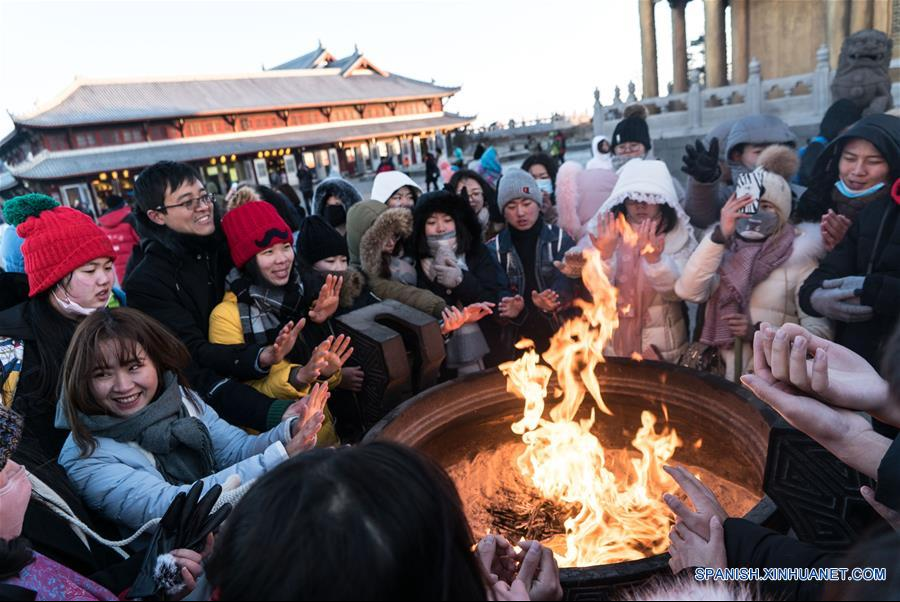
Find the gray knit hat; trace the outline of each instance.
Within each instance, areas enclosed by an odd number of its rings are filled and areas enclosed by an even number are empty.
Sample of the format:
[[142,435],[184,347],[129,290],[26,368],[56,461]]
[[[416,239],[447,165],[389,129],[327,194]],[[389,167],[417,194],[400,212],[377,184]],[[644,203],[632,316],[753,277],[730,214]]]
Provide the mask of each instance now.
[[519,168],[510,167],[504,170],[503,175],[499,183],[497,197],[498,206],[501,213],[504,211],[505,205],[514,200],[524,198],[530,199],[540,206],[543,201],[542,193],[537,184],[536,180],[527,172]]

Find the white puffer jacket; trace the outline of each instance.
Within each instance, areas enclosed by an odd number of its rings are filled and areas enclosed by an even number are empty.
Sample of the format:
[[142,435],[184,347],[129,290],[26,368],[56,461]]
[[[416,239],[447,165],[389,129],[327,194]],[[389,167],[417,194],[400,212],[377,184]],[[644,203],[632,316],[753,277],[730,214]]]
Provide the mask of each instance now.
[[[817,266],[825,251],[818,224],[804,223],[797,225],[789,224],[785,227],[794,227],[796,235],[791,255],[786,262],[777,268],[763,281],[753,289],[750,300],[749,317],[753,323],[767,322],[777,327],[787,323],[798,323],[816,335],[830,340],[833,336],[833,326],[828,319],[809,316],[800,309],[797,297],[800,287],[808,276]],[[697,303],[705,303],[719,285],[718,269],[725,255],[726,246],[713,242],[710,238],[713,229],[710,229],[690,258],[675,286],[675,292],[684,300]],[[743,344],[742,374],[752,370],[752,336]],[[722,356],[726,364],[726,378],[733,379],[734,372],[734,349],[722,349]]]
[[[650,349],[654,347],[664,361],[675,362],[688,346],[688,329],[681,299],[675,292],[675,285],[697,245],[688,228],[679,220],[673,230],[666,234],[664,251],[657,263],[651,264],[642,257],[640,263],[645,277],[656,292],[646,311],[641,333],[642,345],[640,352],[643,356]],[[614,276],[616,271],[617,255],[604,264],[606,273],[615,286]]]
[[[673,181],[664,162],[652,160],[633,160],[623,167],[613,190],[592,220],[593,226],[588,232],[594,232],[599,220],[629,199],[654,204],[667,205],[676,215],[674,228],[666,234],[664,250],[659,262],[650,265],[642,256],[640,264],[647,281],[656,293],[644,313],[641,332],[642,349],[636,351],[644,355],[653,347],[665,361],[675,361],[687,346],[688,332],[681,301],[674,290],[674,286],[697,244],[687,216],[679,203]],[[618,250],[606,266],[606,274],[614,285],[619,286],[615,279]]]

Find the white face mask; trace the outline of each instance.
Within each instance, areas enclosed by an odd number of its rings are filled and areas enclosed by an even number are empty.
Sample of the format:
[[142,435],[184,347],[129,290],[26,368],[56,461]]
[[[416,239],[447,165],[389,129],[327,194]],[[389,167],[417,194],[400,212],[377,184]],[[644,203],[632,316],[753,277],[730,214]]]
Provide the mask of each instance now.
[[[98,308],[87,308],[70,299],[66,293],[65,299],[60,299],[55,292],[53,294],[56,299],[62,312],[74,316],[88,316],[95,312]],[[104,308],[109,301],[109,296],[103,306]]]

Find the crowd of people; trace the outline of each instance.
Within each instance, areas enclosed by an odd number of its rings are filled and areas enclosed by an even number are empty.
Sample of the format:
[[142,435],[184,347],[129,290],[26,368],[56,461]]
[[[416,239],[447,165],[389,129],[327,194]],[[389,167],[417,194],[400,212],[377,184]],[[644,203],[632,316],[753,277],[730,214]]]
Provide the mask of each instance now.
[[[426,193],[407,173],[382,164],[365,199],[349,180],[329,176],[313,188],[310,174],[300,174],[301,193],[246,183],[216,199],[193,166],[163,160],[137,176],[132,200],[111,197],[98,221],[43,194],[29,194],[4,202],[0,299],[0,597],[30,595],[43,599],[115,599],[120,596],[204,599],[558,599],[562,594],[554,555],[537,541],[512,543],[494,534],[475,543],[453,483],[441,468],[415,450],[387,443],[358,444],[367,429],[360,401],[373,383],[354,354],[353,340],[334,326],[337,316],[390,299],[434,317],[447,350],[440,379],[451,379],[514,359],[520,339],[529,338],[540,353],[589,294],[581,277],[586,251],[594,249],[617,292],[618,328],[605,354],[670,362],[737,380],[843,462],[878,482],[862,494],[892,527],[900,527],[896,434],[900,425],[900,335],[896,334],[900,304],[900,118],[882,113],[862,118],[841,100],[826,114],[820,134],[802,149],[790,128],[774,115],[751,115],[716,128],[684,151],[685,185],[654,155],[645,111],[630,108],[610,138],[597,136],[587,165],[564,159],[565,144],[553,155],[533,153],[518,167],[501,167],[497,149],[480,147],[471,163],[429,157]],[[684,468],[668,468],[694,506],[667,495],[674,518],[670,567],[677,573],[689,567],[846,566],[857,557],[823,551],[725,513],[710,491]],[[786,599],[862,595],[794,585],[767,584],[766,595]],[[899,551],[895,536],[878,544]]]

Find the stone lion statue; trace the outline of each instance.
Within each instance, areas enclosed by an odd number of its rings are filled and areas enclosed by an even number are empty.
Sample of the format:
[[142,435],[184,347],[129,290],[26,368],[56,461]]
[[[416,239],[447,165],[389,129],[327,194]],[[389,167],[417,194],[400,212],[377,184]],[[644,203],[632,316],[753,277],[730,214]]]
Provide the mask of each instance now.
[[885,112],[892,107],[891,83],[889,74],[892,46],[892,40],[883,32],[871,28],[853,33],[843,43],[840,54],[838,67],[832,83],[832,92],[833,100],[844,98],[850,99],[862,109],[863,116]]

